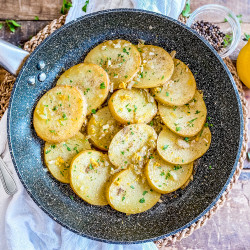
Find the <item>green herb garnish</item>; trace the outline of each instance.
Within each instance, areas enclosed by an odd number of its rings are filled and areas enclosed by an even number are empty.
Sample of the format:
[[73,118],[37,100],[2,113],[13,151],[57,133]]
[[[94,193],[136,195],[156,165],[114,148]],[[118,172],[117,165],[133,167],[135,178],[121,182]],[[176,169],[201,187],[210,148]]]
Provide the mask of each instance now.
[[63,4],[61,8],[61,14],[66,14],[66,13],[70,8],[71,6],[72,8],[72,3],[67,1],[68,0],[63,0]]
[[164,150],[168,148],[169,146],[170,145],[165,145],[161,148]]
[[187,0],[184,10],[182,11],[182,15],[185,17],[189,17],[190,15],[190,0]]
[[141,203],[145,203],[145,199],[143,198],[142,198],[138,201]]
[[106,87],[104,82],[103,81],[100,85],[100,89],[105,89]]
[[7,20],[5,21],[10,31],[14,33],[17,27],[21,27],[20,23],[19,25],[15,20]]
[[86,3],[85,4],[82,8],[82,11],[86,12],[87,11],[87,7],[89,3],[89,0],[88,0],[84,2]]

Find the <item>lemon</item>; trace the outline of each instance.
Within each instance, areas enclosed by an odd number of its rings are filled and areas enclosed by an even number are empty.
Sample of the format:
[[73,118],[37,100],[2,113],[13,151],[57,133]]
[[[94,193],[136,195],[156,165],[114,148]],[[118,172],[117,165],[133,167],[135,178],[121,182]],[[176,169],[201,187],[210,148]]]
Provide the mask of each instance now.
[[242,48],[238,56],[237,61],[237,65],[236,63],[237,69],[237,71],[240,79],[249,89],[250,87],[250,76],[249,72],[250,66],[250,39],[247,44]]

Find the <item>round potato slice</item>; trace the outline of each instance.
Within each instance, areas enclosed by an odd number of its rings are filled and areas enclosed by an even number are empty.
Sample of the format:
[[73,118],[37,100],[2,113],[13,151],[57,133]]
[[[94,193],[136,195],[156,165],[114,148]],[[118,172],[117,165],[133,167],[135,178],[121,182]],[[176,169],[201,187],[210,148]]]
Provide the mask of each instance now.
[[105,70],[99,66],[91,63],[87,64],[88,63],[82,63],[72,67],[64,72],[57,81],[57,85],[70,85],[76,87],[81,90],[85,97],[87,102],[87,115],[97,108],[106,100],[109,90],[109,78]]
[[162,48],[157,46],[149,45],[144,45],[137,48],[140,52],[142,60],[142,64],[139,70],[134,78],[132,82],[133,83],[133,87],[138,88],[151,88],[163,85],[165,83],[169,80],[173,73],[174,69],[174,63],[172,58],[169,53]]
[[91,147],[88,141],[84,135],[82,133],[78,132],[75,136],[71,138],[64,142],[53,144],[47,142],[45,143],[44,152],[44,157],[45,163],[48,169],[53,176],[59,181],[65,183],[69,183],[69,170],[71,161],[75,155],[84,150],[91,149]]
[[151,121],[157,112],[157,107],[156,103],[154,99],[147,91],[139,89],[132,89],[130,90],[126,89],[122,89],[115,92],[111,97],[108,103],[110,111],[114,118],[118,121],[123,124],[138,123],[147,123]]
[[110,177],[110,169],[112,166],[108,160],[108,156],[98,151],[90,150],[82,151],[82,152],[75,156],[71,163],[70,170],[70,184],[75,193],[84,200],[89,203],[93,205],[99,205],[101,206],[109,204],[106,199],[105,192],[106,184]]
[[80,129],[85,119],[87,108],[86,100],[79,90],[71,86],[56,86],[43,95],[38,102],[33,115],[33,122],[34,128],[38,136],[44,140],[52,143],[61,142],[66,140],[74,136]]
[[115,175],[112,181],[108,184],[107,188],[106,195],[108,202],[112,208],[121,212],[128,214],[135,214],[143,212],[151,208],[158,202],[160,198],[160,194],[152,190],[146,180],[142,181],[142,177],[138,176],[133,170],[129,169],[122,171]]
[[189,179],[192,174],[193,168],[193,162],[185,165],[175,165],[168,163],[161,159],[159,155],[156,153],[154,153],[153,156],[148,162],[145,169],[145,174],[147,178],[147,180],[152,189],[156,190],[155,191],[163,194],[173,192],[182,187]]
[[144,124],[133,124],[125,127],[115,135],[110,144],[108,153],[110,161],[113,165],[122,169],[126,169],[127,167],[131,166],[135,169],[137,173],[141,173],[141,170],[145,163],[148,159],[150,155],[156,147],[156,143],[157,135],[154,129],[148,125]]
[[116,133],[122,129],[121,125],[113,118],[110,112],[108,107],[103,107],[105,108],[100,109],[97,113],[92,116],[88,123],[87,128],[87,132],[90,137],[91,140],[95,146],[102,150],[103,150],[107,151],[111,142],[111,141]]
[[161,104],[158,105],[160,115],[165,125],[171,130],[180,136],[189,137],[196,135],[203,127],[206,120],[207,111],[205,103],[202,94],[196,91],[194,98],[187,104],[181,106],[175,107],[165,106]]
[[192,138],[184,138],[174,133],[165,127],[159,135],[157,142],[157,150],[160,156],[166,161],[173,164],[187,164],[192,162],[206,153],[209,148],[211,141],[211,133],[208,127],[204,127],[198,135]]
[[173,74],[170,80],[165,84],[161,87],[151,89],[153,95],[160,103],[172,106],[180,106],[185,104],[189,102],[193,97],[195,93],[196,87],[196,82],[192,73],[186,64],[185,64],[181,61],[177,59],[174,59],[174,62],[175,66]]
[[84,61],[86,63],[93,63],[99,65],[105,69],[109,76],[112,85],[111,88],[116,89],[125,87],[127,82],[129,82],[135,75],[139,69],[141,63],[141,59],[140,54],[135,46],[128,41],[124,40],[117,39],[119,40],[110,40],[100,44],[91,50],[87,55]]

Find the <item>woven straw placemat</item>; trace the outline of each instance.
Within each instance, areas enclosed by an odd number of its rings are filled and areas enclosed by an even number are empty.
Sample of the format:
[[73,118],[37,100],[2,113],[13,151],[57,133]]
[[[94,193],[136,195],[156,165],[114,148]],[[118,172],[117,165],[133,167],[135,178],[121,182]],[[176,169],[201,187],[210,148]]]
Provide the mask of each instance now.
[[[242,84],[237,74],[235,66],[229,58],[225,58],[224,61],[232,74],[236,83],[238,89],[242,104],[244,120],[244,129],[242,150],[237,168],[230,183],[225,191],[217,202],[212,209],[211,209],[201,218],[195,223],[174,235],[170,236],[166,238],[155,242],[158,248],[163,248],[171,245],[178,241],[189,236],[197,229],[206,224],[206,223],[217,210],[222,207],[225,202],[228,198],[230,192],[233,186],[236,182],[240,174],[243,167],[247,149],[248,136],[247,132],[248,126],[248,118],[247,103],[243,89]],[[61,16],[60,18],[53,21],[48,25],[29,41],[25,43],[24,48],[26,51],[31,52],[47,37],[57,29],[61,27],[64,24],[66,16]],[[13,86],[15,81],[15,77],[8,73],[6,73],[4,79],[0,84],[0,120],[8,106],[9,100]],[[180,21],[185,22],[185,19],[181,18]]]

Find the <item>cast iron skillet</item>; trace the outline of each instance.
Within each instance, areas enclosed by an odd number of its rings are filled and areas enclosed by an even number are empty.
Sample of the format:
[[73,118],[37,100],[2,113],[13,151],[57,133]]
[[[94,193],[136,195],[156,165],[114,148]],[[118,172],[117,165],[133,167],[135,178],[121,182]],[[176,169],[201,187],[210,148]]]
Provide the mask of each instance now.
[[[146,11],[126,9],[120,9],[94,13],[78,19],[65,25],[55,32],[40,45],[30,56],[22,68],[16,81],[11,98],[8,115],[8,141],[13,162],[20,178],[27,191],[40,208],[56,221],[73,232],[92,239],[113,243],[139,243],[159,239],[174,234],[195,222],[201,217],[214,205],[226,188],[236,168],[240,153],[242,142],[243,126],[242,109],[236,86],[230,73],[222,60],[211,46],[183,24],[162,15]],[[169,53],[173,50],[177,51],[176,57],[188,64],[196,79],[198,88],[203,91],[210,119],[212,136],[211,146],[207,153],[196,163],[197,169],[194,179],[184,190],[177,191],[175,196],[163,196],[163,202],[157,204],[150,210],[140,214],[128,216],[112,209],[108,206],[102,207],[92,206],[86,203],[75,195],[69,186],[58,182],[47,172],[43,159],[43,143],[37,136],[33,128],[32,117],[34,108],[39,98],[47,91],[55,85],[58,76],[66,69],[82,61],[87,53],[94,47],[105,40],[119,38],[126,39],[136,44],[139,38],[145,40],[145,44],[152,44],[165,48]],[[36,85],[28,85],[28,79],[31,75],[37,77],[40,72],[45,72],[48,78],[43,82],[36,81]],[[40,60],[44,61],[46,65],[44,69],[38,70],[37,65]],[[72,194],[74,199],[69,198]]]

